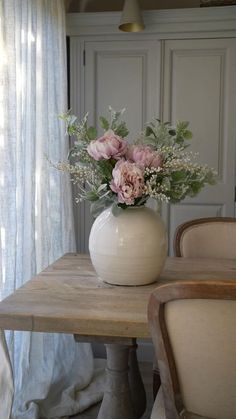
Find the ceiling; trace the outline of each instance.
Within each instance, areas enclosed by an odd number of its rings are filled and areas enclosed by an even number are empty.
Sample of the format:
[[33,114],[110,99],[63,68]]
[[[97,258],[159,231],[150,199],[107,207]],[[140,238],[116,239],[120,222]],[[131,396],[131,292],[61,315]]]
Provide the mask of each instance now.
[[[123,7],[124,0],[66,0],[67,8],[68,12],[91,12],[114,11],[121,11]],[[168,9],[185,8],[191,8],[200,6],[200,0],[139,0],[139,3],[142,10]]]

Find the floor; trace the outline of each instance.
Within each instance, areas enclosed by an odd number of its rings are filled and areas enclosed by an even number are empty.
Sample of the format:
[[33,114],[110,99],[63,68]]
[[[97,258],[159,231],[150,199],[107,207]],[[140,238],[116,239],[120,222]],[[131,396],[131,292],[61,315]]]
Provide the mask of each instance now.
[[[152,393],[152,363],[140,363],[140,369],[143,380],[145,387],[147,398],[147,408],[145,413],[142,417],[142,419],[150,419],[150,416],[153,402]],[[96,405],[84,412],[79,415],[73,416],[72,415],[71,419],[96,419],[99,407],[99,405]]]

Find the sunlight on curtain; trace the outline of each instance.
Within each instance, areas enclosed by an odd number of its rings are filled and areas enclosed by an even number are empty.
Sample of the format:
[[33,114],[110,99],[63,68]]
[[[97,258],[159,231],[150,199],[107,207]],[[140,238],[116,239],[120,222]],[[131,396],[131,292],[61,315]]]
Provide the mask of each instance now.
[[[0,299],[5,297],[63,254],[75,250],[70,181],[66,175],[62,175],[50,166],[45,156],[55,162],[67,158],[67,142],[64,136],[65,127],[57,115],[67,109],[66,96],[66,57],[65,34],[65,13],[63,0],[0,0],[0,21],[1,25],[0,42],[0,226]],[[12,419],[35,419],[40,417],[49,418],[72,415],[101,399],[102,393],[99,385],[103,382],[102,367],[95,368],[90,344],[76,344],[71,336],[62,335],[22,333],[7,333],[8,346],[10,350],[15,379],[15,396]],[[0,360],[5,359],[4,366],[0,368],[0,373],[5,369],[10,381],[11,371],[7,361],[7,354],[4,350],[4,337],[1,345]],[[0,419],[7,419],[8,415],[1,412]]]

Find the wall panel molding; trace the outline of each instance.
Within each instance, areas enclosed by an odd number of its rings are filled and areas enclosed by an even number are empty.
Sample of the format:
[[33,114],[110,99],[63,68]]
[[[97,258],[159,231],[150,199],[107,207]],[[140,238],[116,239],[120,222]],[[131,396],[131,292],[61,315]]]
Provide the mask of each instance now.
[[[218,180],[223,182],[225,173],[224,166],[225,147],[224,138],[224,126],[226,126],[225,120],[225,110],[227,98],[226,94],[226,78],[225,78],[227,71],[227,49],[216,48],[212,49],[204,48],[206,49],[174,49],[170,50],[170,79],[171,81],[169,91],[169,97],[167,103],[169,108],[166,114],[167,119],[172,121],[175,120],[176,102],[176,87],[178,84],[175,79],[177,76],[176,74],[177,60],[185,59],[198,58],[200,59],[205,57],[206,64],[209,57],[215,57],[216,67],[218,64],[218,85],[214,87],[218,94],[218,107],[219,111],[217,116],[218,118],[218,124],[216,119],[215,119],[217,126],[217,131],[218,138],[214,140],[214,147],[216,147],[218,151],[218,156],[214,166],[218,173]],[[205,70],[207,73],[207,66]]]

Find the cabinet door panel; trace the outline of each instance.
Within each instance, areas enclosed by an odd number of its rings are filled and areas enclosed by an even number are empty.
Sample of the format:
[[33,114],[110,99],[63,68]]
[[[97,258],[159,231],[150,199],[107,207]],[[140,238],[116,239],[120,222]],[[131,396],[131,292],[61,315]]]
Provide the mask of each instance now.
[[91,123],[98,124],[98,116],[106,114],[109,105],[116,109],[126,108],[125,118],[130,129],[130,141],[134,138],[143,127],[145,120],[159,115],[159,88],[160,80],[158,68],[159,64],[159,43],[156,41],[113,41],[109,42],[85,42],[86,57],[85,78],[85,110],[90,112]]
[[[160,43],[157,41],[148,40],[146,41],[103,41],[97,42],[91,41],[85,41],[86,64],[84,68],[84,112],[89,112],[89,122],[98,127],[98,119],[100,115],[107,115],[108,105],[112,106],[116,110],[127,108],[124,117],[130,132],[128,139],[132,143],[137,135],[144,127],[144,122],[160,115]],[[80,241],[82,245],[81,250],[88,251],[88,238],[93,219],[89,216],[88,205],[85,205],[85,223],[83,236]]]
[[186,220],[199,217],[210,216],[234,216],[235,162],[235,147],[236,125],[235,113],[236,103],[236,39],[187,40],[165,41],[164,84],[164,102],[163,107],[164,119],[174,123],[178,120],[188,120],[194,135],[190,148],[193,152],[199,152],[198,161],[202,163],[206,163],[218,171],[218,181],[216,185],[207,187],[194,199],[186,199],[182,204],[174,205],[164,211],[166,221],[169,226],[169,238],[172,243],[174,231],[177,225]]

